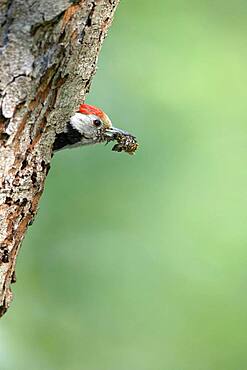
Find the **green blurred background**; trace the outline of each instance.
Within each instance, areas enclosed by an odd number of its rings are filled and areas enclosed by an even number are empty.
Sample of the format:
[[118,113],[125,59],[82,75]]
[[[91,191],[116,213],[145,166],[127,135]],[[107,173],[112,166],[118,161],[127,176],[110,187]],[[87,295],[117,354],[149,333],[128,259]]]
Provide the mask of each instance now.
[[171,0],[127,0],[121,2],[100,56],[99,67],[87,102],[102,107],[112,118],[114,125],[135,133],[140,141],[140,148],[135,157],[111,152],[110,147],[98,146],[59,152],[54,158],[36,221],[29,230],[18,260],[17,283],[14,287],[15,299],[8,313],[1,322],[0,341],[0,370],[247,370],[247,228],[246,109],[247,63],[247,2],[240,0],[193,1]]

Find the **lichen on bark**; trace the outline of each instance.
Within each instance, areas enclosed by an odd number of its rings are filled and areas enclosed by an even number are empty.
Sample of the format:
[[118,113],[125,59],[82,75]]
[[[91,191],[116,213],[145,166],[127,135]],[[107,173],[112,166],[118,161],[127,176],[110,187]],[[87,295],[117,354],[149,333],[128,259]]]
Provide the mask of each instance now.
[[57,1],[47,0],[3,0],[0,5],[0,316],[6,312],[12,299],[10,284],[15,281],[16,257],[28,226],[33,221],[44,186],[45,179],[50,167],[52,147],[56,132],[61,132],[65,123],[79,104],[83,102],[90,87],[95,70],[100,48],[110,25],[119,0],[85,0],[77,1],[61,0]]

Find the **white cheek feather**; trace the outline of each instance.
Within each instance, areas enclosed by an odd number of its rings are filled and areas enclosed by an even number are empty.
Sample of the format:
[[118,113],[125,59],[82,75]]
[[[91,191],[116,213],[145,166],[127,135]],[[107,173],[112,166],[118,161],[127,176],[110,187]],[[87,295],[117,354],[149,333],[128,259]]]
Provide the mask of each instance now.
[[90,115],[85,115],[80,113],[76,113],[70,118],[70,122],[73,128],[82,133],[86,130],[82,129],[86,127],[84,126],[89,126],[91,122],[91,118]]

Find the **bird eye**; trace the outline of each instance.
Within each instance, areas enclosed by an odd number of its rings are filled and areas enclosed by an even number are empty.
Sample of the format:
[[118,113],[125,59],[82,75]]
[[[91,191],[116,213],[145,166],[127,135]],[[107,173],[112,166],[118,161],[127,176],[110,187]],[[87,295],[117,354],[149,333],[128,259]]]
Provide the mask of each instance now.
[[100,127],[102,123],[101,122],[101,121],[97,119],[93,121],[93,122],[96,127]]

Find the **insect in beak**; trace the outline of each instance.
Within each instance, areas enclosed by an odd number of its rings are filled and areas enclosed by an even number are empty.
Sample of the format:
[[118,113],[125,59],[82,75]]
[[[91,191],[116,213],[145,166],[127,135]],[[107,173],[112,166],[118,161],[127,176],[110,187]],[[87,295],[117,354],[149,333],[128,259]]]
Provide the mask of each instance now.
[[118,142],[113,146],[112,150],[114,151],[121,152],[123,151],[131,155],[133,155],[137,149],[138,148],[138,144],[135,137],[129,133],[120,129],[113,127],[110,128],[105,130],[105,137],[107,142],[116,140]]

